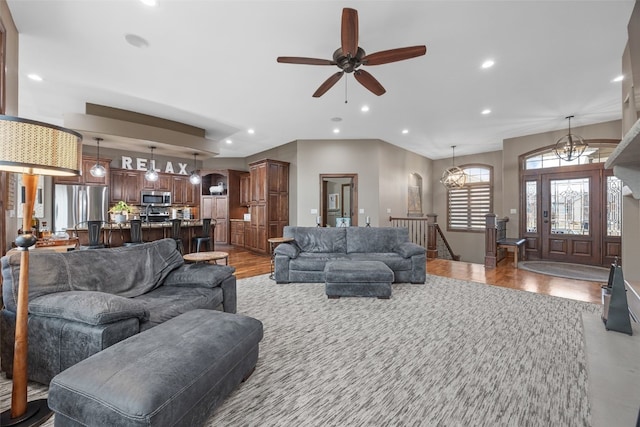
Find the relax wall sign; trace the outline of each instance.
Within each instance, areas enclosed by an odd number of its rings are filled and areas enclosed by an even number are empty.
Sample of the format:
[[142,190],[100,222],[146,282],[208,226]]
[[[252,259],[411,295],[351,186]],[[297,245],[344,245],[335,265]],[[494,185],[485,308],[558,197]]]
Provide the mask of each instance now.
[[134,158],[126,156],[121,156],[121,168],[132,170],[145,171],[153,169],[158,172],[162,172],[172,174],[189,175],[189,172],[187,171],[188,163],[183,163],[177,162],[178,172],[175,171],[174,165],[171,161],[167,161],[163,169],[159,167],[159,163],[155,159],[151,160],[144,158]]

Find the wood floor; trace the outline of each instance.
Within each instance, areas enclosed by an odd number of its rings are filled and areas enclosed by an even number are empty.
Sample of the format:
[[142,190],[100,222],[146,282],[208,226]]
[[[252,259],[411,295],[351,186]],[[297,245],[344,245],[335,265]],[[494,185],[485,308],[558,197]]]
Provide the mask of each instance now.
[[[484,265],[438,259],[427,261],[427,270],[428,274],[448,277],[544,294],[592,303],[601,303],[601,283],[566,279],[534,273],[514,268],[512,258],[506,258],[499,263],[496,269],[485,269]],[[229,245],[222,245],[216,244],[216,250],[224,251],[229,253],[229,265],[236,267],[236,277],[240,279],[270,273],[270,256],[260,255],[244,249]]]

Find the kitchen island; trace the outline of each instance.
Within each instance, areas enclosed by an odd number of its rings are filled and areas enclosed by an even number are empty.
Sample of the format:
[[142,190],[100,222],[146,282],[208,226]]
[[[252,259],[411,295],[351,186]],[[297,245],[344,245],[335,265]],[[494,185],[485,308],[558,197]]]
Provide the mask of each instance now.
[[[102,241],[109,247],[119,247],[131,240],[129,222],[120,223],[108,222],[103,225],[102,230]],[[164,222],[142,222],[142,238],[144,242],[148,242],[172,237],[171,229],[172,225],[170,221]],[[185,254],[191,252],[191,238],[201,234],[202,220],[182,220],[180,236],[182,240]],[[88,229],[85,227],[74,230],[67,230],[68,233],[76,234],[80,245],[88,245]]]

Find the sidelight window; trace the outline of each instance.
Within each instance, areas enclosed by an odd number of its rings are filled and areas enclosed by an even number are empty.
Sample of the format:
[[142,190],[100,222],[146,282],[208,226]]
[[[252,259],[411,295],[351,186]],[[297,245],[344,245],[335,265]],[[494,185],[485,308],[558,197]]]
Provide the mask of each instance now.
[[622,220],[622,181],[614,176],[607,176],[606,201],[607,229],[606,236],[621,236]]

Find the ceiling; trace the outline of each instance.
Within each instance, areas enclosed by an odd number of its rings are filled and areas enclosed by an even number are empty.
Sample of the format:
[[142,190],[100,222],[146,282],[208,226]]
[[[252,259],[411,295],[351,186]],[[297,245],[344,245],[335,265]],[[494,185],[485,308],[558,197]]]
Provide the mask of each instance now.
[[[299,139],[380,139],[432,159],[449,158],[453,144],[458,155],[500,150],[505,138],[567,128],[567,115],[574,115],[572,127],[621,118],[621,84],[611,80],[621,74],[621,57],[627,38],[627,25],[635,1],[356,1],[346,2],[321,0],[275,1],[158,0],[157,7],[148,7],[137,0],[7,0],[20,35],[19,116],[64,126],[64,114],[85,112],[85,102],[139,112],[204,128],[208,139],[219,142],[221,157],[244,157]],[[368,53],[400,47],[426,44],[427,55],[391,64],[365,67],[388,91],[379,98],[365,89],[349,74],[319,99],[310,96],[330,75],[338,71],[337,67],[284,64],[276,63],[277,56],[301,56],[329,59],[340,44],[341,8],[354,7],[359,13],[359,45]],[[143,38],[149,44],[139,49],[124,40],[129,33]],[[128,141],[128,149],[145,152],[149,144]],[[191,156],[193,151],[178,147],[175,155]],[[486,58],[496,61],[491,69],[480,68]],[[39,82],[27,78],[32,72],[44,78]],[[109,147],[108,136],[101,145]]]

